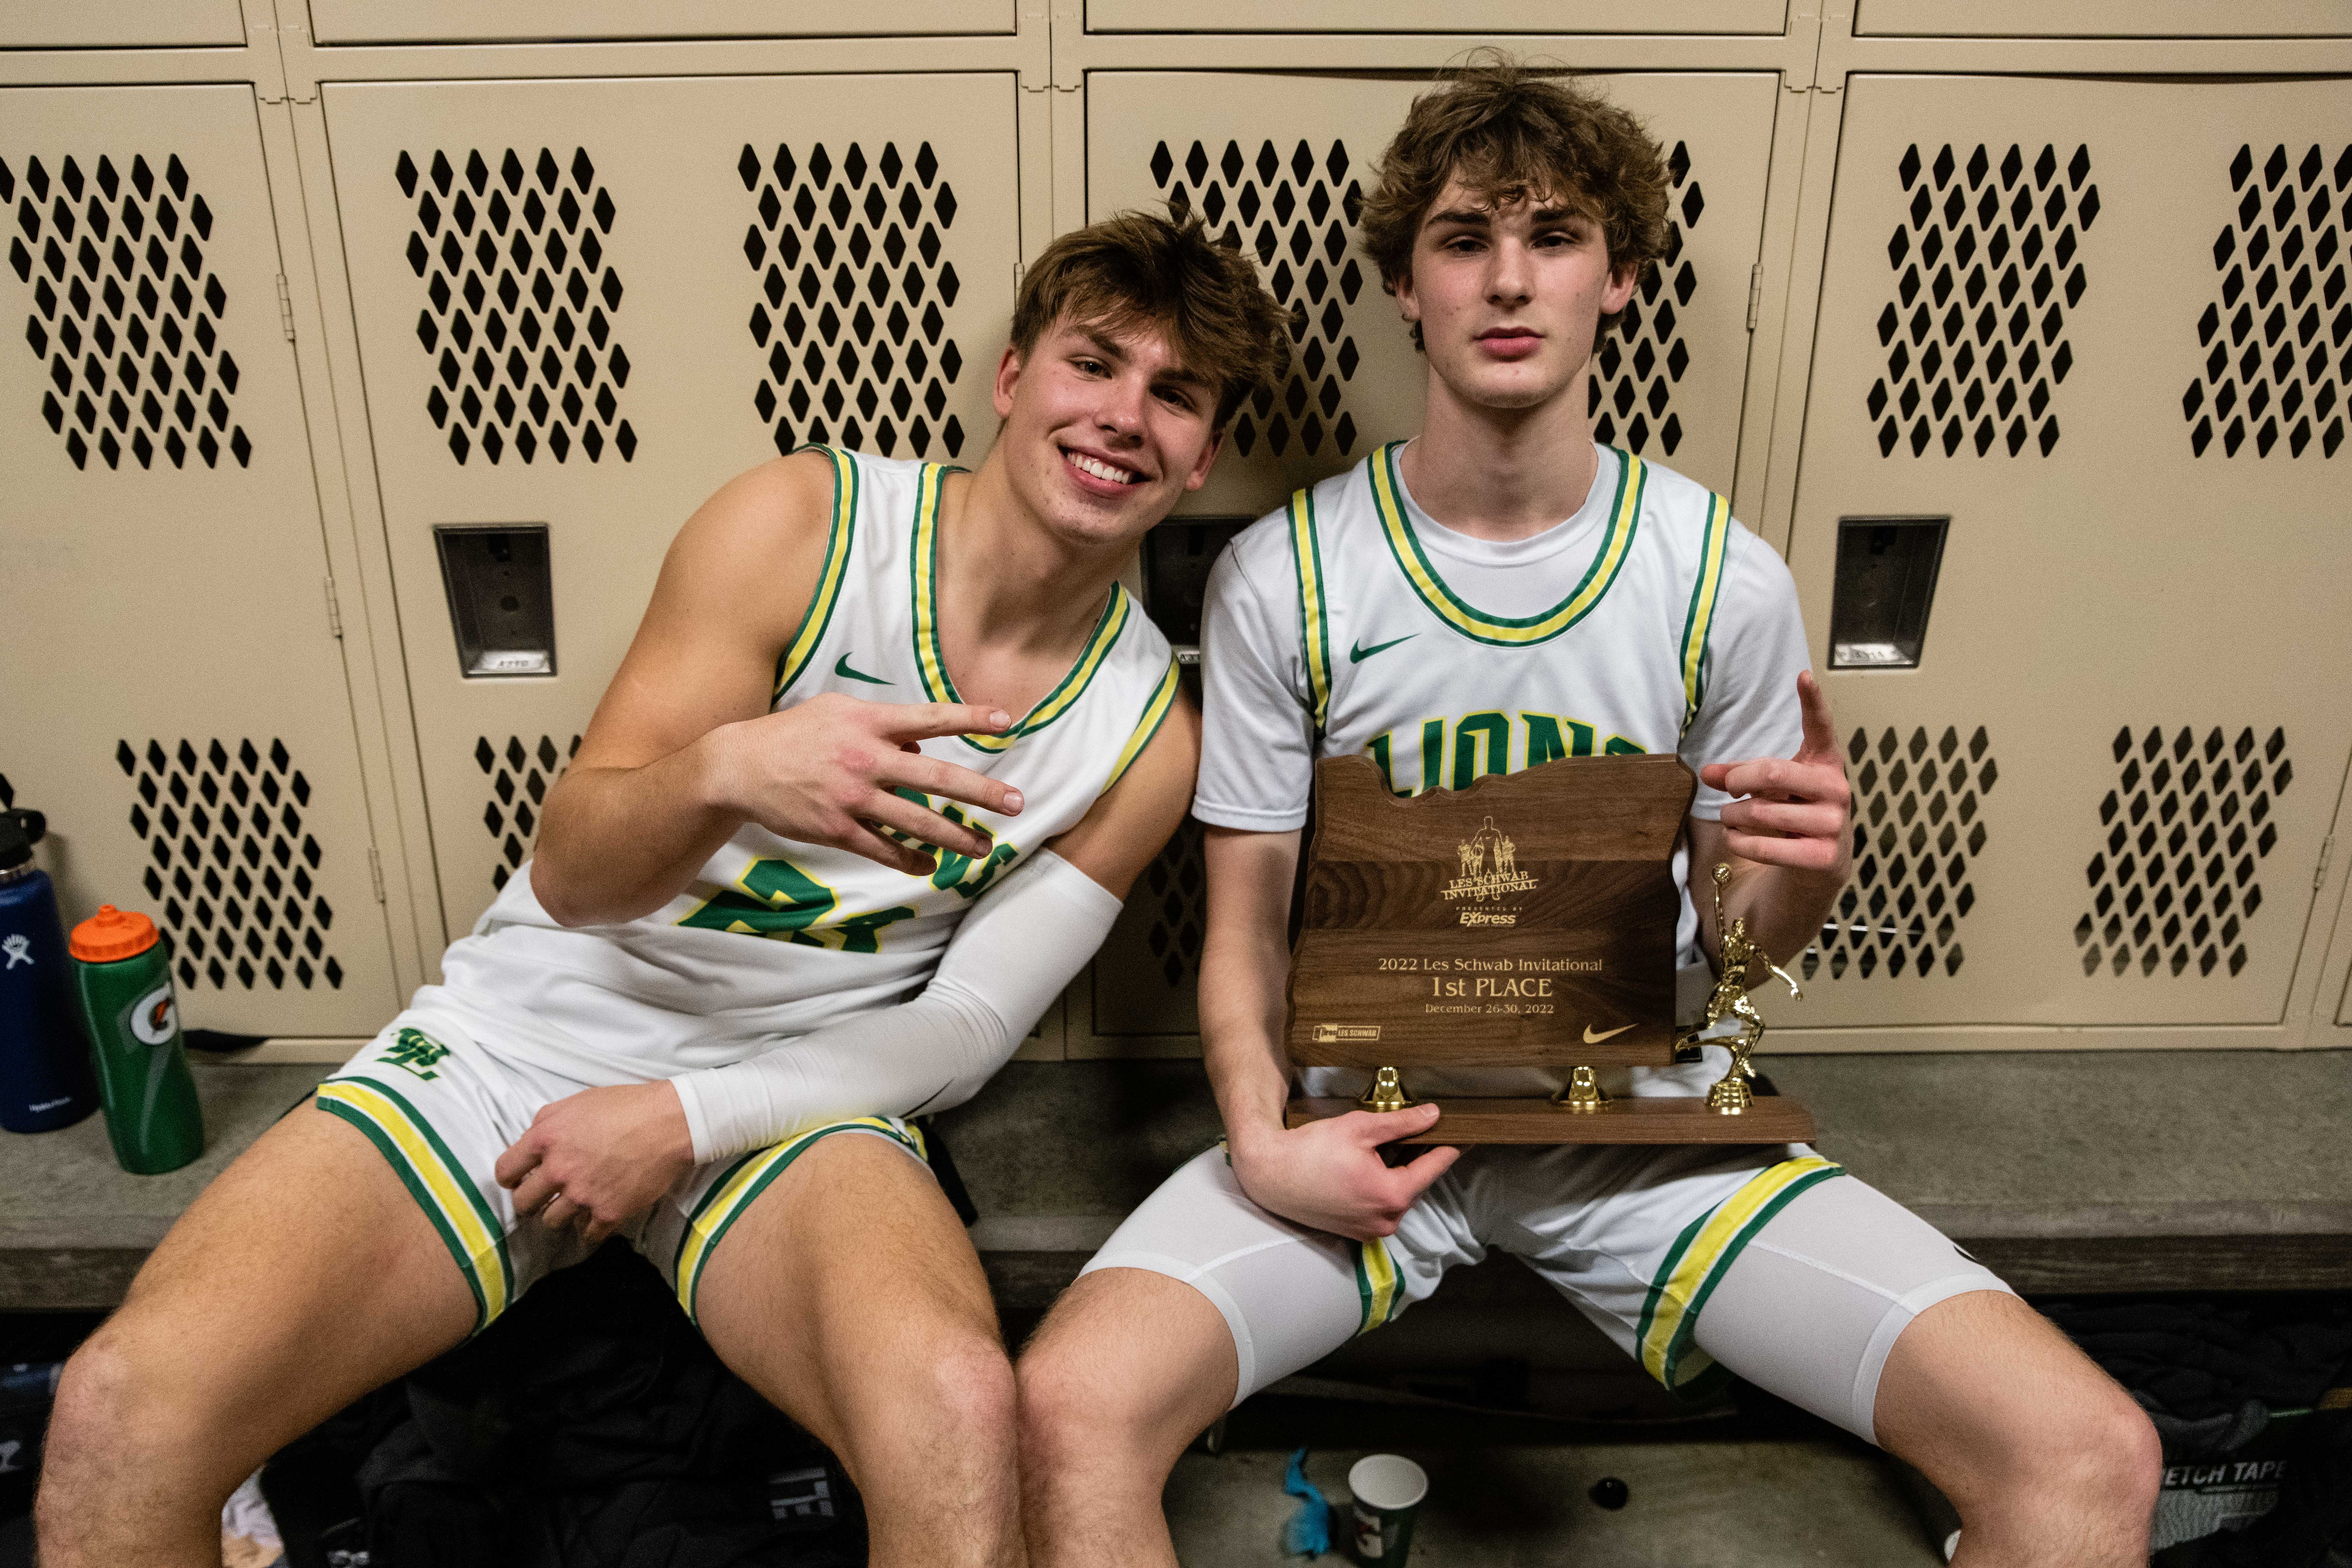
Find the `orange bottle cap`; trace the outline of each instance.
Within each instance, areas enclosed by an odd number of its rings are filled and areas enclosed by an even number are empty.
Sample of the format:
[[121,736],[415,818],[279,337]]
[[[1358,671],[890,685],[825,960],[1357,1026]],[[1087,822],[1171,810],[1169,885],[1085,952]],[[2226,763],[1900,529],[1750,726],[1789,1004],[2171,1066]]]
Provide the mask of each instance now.
[[150,949],[160,940],[154,922],[145,913],[121,911],[110,904],[103,904],[96,915],[78,924],[71,932],[68,948],[73,957],[88,962],[101,963],[128,959]]

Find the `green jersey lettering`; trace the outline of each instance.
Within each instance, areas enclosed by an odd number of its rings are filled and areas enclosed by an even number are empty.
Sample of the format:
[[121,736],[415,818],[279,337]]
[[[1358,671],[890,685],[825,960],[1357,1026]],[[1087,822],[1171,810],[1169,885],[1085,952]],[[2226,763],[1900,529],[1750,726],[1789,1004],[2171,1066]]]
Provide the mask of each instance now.
[[1531,767],[1566,756],[1589,756],[1593,754],[1595,737],[1594,726],[1549,714],[1524,712],[1520,715],[1526,730],[1525,766]]
[[739,879],[738,889],[723,891],[676,923],[683,926],[731,931],[792,941],[810,941],[801,933],[839,906],[836,894],[784,858],[764,858],[754,861]]
[[858,953],[878,952],[880,930],[888,925],[915,916],[918,911],[909,907],[901,906],[887,910],[850,916],[830,925],[821,935],[839,934],[839,951]]
[[[1411,787],[1399,784],[1394,765],[1395,730],[1378,735],[1367,743],[1366,752],[1379,766],[1391,794],[1407,798],[1432,788],[1466,789],[1482,777],[1513,773],[1512,722],[1507,714],[1492,710],[1473,712],[1455,719],[1441,717],[1419,721],[1422,777]],[[1561,715],[1523,711],[1517,716],[1524,729],[1524,746],[1517,759],[1520,769],[1567,757],[1648,754],[1645,747],[1617,734],[1601,742],[1595,725]],[[1450,730],[1450,777],[1445,766]]]
[[1421,727],[1421,776],[1414,794],[1439,787],[1442,783],[1445,747],[1446,719],[1440,718],[1423,721]]
[[1506,774],[1510,771],[1510,723],[1499,711],[1472,713],[1456,721],[1452,786],[1455,791],[1468,788],[1479,776]]

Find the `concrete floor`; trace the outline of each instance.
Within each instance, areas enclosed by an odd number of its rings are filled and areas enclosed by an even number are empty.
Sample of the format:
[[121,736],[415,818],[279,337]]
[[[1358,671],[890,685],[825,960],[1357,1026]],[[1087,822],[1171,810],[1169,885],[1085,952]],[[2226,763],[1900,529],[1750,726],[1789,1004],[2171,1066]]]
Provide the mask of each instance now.
[[[1855,1568],[1935,1568],[1943,1562],[1884,1459],[1854,1442],[1818,1439],[1609,1442],[1487,1447],[1398,1448],[1423,1464],[1432,1477],[1412,1551],[1413,1568],[1532,1568],[1572,1563],[1577,1568],[1783,1568],[1795,1564],[1852,1565]],[[1297,1563],[1279,1551],[1280,1531],[1297,1502],[1281,1490],[1287,1454],[1255,1450],[1187,1454],[1171,1478],[1166,1502],[1180,1559],[1191,1568]],[[1311,1452],[1307,1472],[1345,1518],[1347,1472],[1360,1451]],[[1605,1510],[1591,1500],[1587,1490],[1604,1476],[1625,1481],[1630,1498],[1621,1510]]]

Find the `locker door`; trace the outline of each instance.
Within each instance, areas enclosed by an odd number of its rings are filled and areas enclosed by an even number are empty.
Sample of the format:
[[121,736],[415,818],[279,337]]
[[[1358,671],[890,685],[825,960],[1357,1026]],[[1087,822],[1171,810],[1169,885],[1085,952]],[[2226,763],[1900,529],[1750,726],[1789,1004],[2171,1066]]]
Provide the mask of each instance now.
[[1009,34],[1016,27],[1012,0],[873,0],[854,8],[807,0],[670,0],[657,6],[647,0],[509,0],[492,8],[460,0],[408,0],[394,5],[377,0],[310,0],[313,23],[321,42],[342,43],[793,37]]
[[63,47],[240,46],[247,41],[237,0],[96,0],[89,4],[71,5],[12,5],[0,14],[0,47]]
[[[980,75],[357,85],[325,89],[337,187],[445,912],[452,934],[464,931],[527,855],[547,789],[562,769],[637,624],[664,551],[684,517],[732,474],[807,441],[976,465],[993,430],[987,384],[1009,325],[1016,247],[1013,79]],[[556,665],[551,676],[469,678],[461,670],[434,538],[436,524],[544,524],[550,542]]]
[[0,92],[0,202],[8,208],[8,272],[0,281],[14,322],[0,374],[0,613],[11,628],[8,679],[0,684],[6,772],[19,802],[47,812],[69,919],[107,901],[151,911],[174,940],[183,1005],[192,1026],[284,1035],[365,1035],[396,1005],[386,929],[370,871],[370,829],[343,666],[326,613],[327,564],[292,351],[278,321],[278,263],[254,99],[247,86],[13,89]]
[[1855,18],[1858,34],[2045,37],[2174,37],[2344,36],[2348,25],[2343,8],[2326,0],[2241,0],[2224,6],[2200,0],[1862,0]]
[[1916,670],[1829,674],[1861,802],[1859,872],[1821,945],[1802,961],[1809,999],[1774,1006],[1776,1024],[2263,1024],[2281,1017],[2352,726],[2352,594],[2338,474],[2352,312],[2344,300],[2352,105],[2338,83],[2124,83],[2021,79],[1881,78],[1855,81],[1844,121],[1791,552],[1819,663],[1825,664],[1840,519],[1946,515],[1951,520],[1921,664]]
[[[1186,513],[1255,517],[1279,506],[1290,491],[1352,464],[1382,442],[1411,434],[1420,423],[1425,369],[1376,273],[1353,247],[1356,211],[1376,160],[1425,82],[1205,72],[1095,73],[1089,79],[1089,213],[1181,203],[1244,244],[1292,321],[1295,359],[1282,388],[1244,408],[1210,483],[1182,507]],[[1597,435],[1728,492],[1732,485],[1747,373],[1748,280],[1759,253],[1778,80],[1764,74],[1657,74],[1587,79],[1643,117],[1670,154],[1672,238],[1668,257],[1644,283],[1617,333],[1600,345],[1591,392]],[[1093,972],[1094,1046],[1073,1031],[1071,1051],[1139,1048],[1099,1042],[1186,1038],[1197,1030],[1192,991],[1204,910],[1196,827],[1188,827],[1140,881]]]
[[[1297,33],[1426,32],[1433,29],[1433,12],[1414,0],[1195,0],[1179,15],[1151,0],[1087,0],[1087,26],[1096,31]],[[1553,34],[1567,32],[1620,33],[1628,26],[1628,12],[1603,0],[1455,0],[1433,25],[1464,35],[1485,31]],[[1655,0],[1638,14],[1640,31],[1664,34],[1775,34],[1785,30],[1787,0]]]

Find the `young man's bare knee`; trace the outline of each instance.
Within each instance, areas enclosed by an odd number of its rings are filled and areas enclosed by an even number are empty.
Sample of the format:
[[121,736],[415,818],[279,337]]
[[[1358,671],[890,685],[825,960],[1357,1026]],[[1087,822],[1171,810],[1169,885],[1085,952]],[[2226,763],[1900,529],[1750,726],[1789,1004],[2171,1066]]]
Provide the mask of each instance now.
[[[1192,1288],[1155,1274],[1109,1268],[1082,1277],[1061,1300],[1017,1362],[1023,1449],[1027,1461],[1090,1470],[1110,1464],[1143,1467],[1161,1478],[1190,1441],[1230,1406],[1235,1385],[1235,1360],[1228,1330],[1213,1305]],[[1143,1325],[1135,1341],[1122,1342],[1106,1331],[1113,1324]]]

